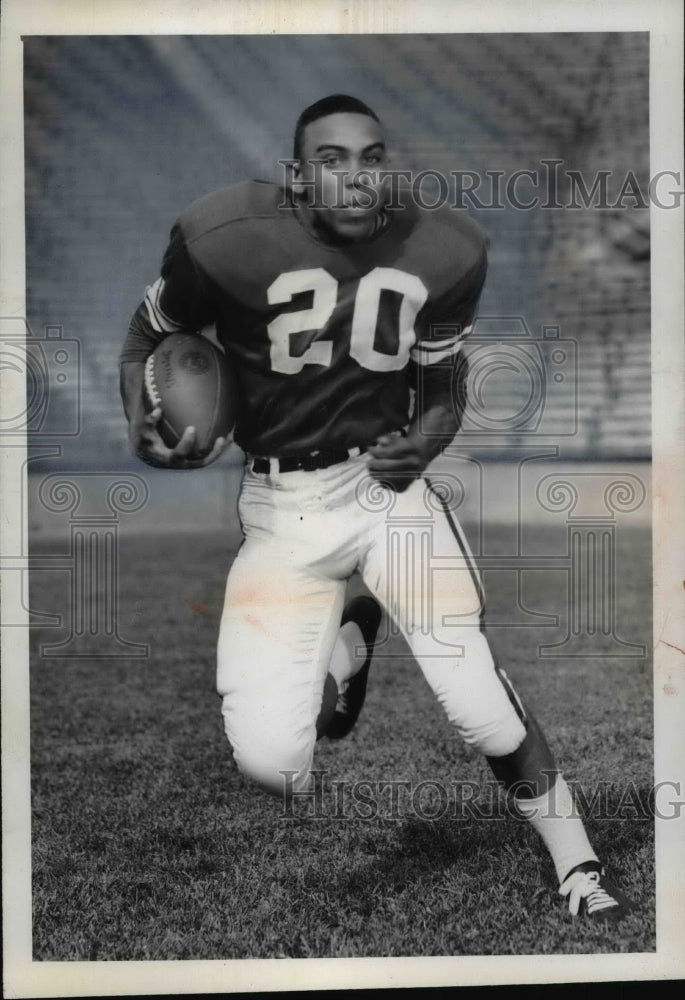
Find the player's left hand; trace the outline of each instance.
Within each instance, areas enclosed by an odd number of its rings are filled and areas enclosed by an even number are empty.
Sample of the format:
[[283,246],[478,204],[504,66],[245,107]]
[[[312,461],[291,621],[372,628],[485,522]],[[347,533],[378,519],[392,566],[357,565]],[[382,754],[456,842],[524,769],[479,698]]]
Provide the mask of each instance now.
[[434,456],[428,439],[410,431],[407,437],[396,434],[389,434],[381,436],[374,445],[368,448],[370,459],[368,467],[370,473],[378,481],[386,484],[397,492],[404,492],[416,478],[420,476]]

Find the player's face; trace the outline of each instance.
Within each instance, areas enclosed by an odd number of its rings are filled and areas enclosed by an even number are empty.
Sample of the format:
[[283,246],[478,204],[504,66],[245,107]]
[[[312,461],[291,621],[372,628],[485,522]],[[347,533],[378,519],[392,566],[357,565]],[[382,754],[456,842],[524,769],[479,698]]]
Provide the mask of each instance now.
[[382,183],[379,172],[387,163],[384,135],[380,125],[368,115],[347,112],[333,114],[317,120],[306,126],[303,137],[302,156],[294,175],[293,189],[304,195],[318,222],[339,239],[353,241],[365,240],[374,230],[376,217],[382,207],[384,199]]

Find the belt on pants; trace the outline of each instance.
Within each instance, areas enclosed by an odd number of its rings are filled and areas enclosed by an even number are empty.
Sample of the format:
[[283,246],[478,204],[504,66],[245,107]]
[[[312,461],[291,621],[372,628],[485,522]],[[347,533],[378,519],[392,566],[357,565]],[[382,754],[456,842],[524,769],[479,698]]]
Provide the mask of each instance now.
[[332,465],[342,463],[367,451],[367,446],[360,446],[349,449],[335,449],[318,451],[299,457],[270,458],[256,457],[251,460],[252,471],[259,474],[274,474],[279,472],[284,473],[294,471],[311,471],[327,468]]

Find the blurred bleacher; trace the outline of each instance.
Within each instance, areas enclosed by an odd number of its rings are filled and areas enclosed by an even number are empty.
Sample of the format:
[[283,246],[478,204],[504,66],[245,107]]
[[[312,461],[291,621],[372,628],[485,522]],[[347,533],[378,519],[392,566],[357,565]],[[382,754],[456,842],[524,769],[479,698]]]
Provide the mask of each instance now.
[[[25,84],[27,314],[32,334],[40,339],[47,325],[61,327],[63,337],[81,342],[81,434],[64,440],[59,464],[121,467],[130,464],[118,392],[117,355],[130,317],[146,284],[155,279],[171,223],[186,204],[207,191],[251,177],[279,180],[276,158],[291,155],[293,125],[301,108],[327,93],[343,90],[367,99],[385,122],[395,150],[395,165],[414,169],[492,171],[539,170],[542,158],[563,160],[562,169],[581,170],[588,186],[598,171],[611,171],[614,200],[629,170],[646,193],[648,183],[648,35],[591,33],[572,35],[410,35],[158,37],[25,37]],[[576,344],[577,380],[546,386],[544,442],[558,444],[563,459],[647,458],[650,451],[650,346],[648,210],[629,207],[614,209],[472,210],[491,237],[491,270],[480,308],[483,316],[523,318],[535,338],[546,324]],[[502,457],[522,436],[506,423],[506,412],[517,413],[529,387],[513,377],[490,403],[489,414],[502,414],[501,432],[468,442],[475,453]],[[577,433],[562,435],[576,416]],[[536,191],[543,200],[556,192]]]

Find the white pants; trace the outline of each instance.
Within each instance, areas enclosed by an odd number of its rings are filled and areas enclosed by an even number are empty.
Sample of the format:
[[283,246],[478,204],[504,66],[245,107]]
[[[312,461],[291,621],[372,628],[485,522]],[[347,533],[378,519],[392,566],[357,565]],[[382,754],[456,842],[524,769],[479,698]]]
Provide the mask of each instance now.
[[340,622],[347,579],[358,570],[364,582],[403,633],[430,686],[463,739],[492,757],[512,753],[523,740],[526,731],[499,676],[480,626],[481,603],[480,584],[460,527],[427,481],[421,478],[400,495],[376,483],[367,472],[367,455],[322,470],[261,475],[246,469],[238,507],[245,538],[229,574],[219,637],[217,680],[226,732],[239,769],[273,794],[282,795],[286,784],[282,772],[298,772],[291,788],[298,791],[309,781],[325,678]]

